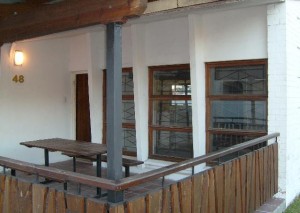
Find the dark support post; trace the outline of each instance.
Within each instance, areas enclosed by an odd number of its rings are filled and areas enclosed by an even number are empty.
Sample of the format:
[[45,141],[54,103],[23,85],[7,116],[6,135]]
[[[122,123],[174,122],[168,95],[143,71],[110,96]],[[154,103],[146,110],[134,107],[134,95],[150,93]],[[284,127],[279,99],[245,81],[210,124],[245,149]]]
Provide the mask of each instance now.
[[[122,92],[121,88],[122,84],[122,56],[121,39],[122,23],[111,23],[107,24],[106,37],[107,50],[106,55],[107,59],[107,88],[106,92],[107,102],[107,133],[107,173],[108,179],[115,180],[120,180],[122,177],[122,158],[121,127],[122,119],[121,115],[122,103]],[[108,201],[114,203],[123,201],[124,198],[123,191],[108,191]]]
[[49,150],[48,149],[44,149],[44,156],[45,160],[44,158],[45,162],[45,166],[49,166]]

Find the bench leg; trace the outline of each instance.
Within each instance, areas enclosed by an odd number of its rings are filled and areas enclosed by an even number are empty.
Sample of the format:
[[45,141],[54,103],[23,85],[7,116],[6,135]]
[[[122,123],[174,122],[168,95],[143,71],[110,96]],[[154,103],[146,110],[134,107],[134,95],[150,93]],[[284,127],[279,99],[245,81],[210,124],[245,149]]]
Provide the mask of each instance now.
[[129,177],[130,175],[130,167],[129,166],[125,166],[125,177]]
[[73,172],[76,172],[76,157],[73,157]]
[[[101,154],[98,154],[97,157],[96,166],[97,172],[96,170],[97,177],[101,177],[102,173],[101,175]],[[97,197],[101,197],[101,188],[97,187]]]

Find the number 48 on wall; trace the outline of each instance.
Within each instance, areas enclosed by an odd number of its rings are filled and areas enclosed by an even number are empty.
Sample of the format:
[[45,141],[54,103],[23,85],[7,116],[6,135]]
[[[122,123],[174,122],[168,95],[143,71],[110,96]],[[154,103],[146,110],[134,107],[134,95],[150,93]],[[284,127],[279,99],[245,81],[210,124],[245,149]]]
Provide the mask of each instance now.
[[24,83],[25,79],[23,75],[16,75],[12,78],[12,82],[13,81],[16,83]]

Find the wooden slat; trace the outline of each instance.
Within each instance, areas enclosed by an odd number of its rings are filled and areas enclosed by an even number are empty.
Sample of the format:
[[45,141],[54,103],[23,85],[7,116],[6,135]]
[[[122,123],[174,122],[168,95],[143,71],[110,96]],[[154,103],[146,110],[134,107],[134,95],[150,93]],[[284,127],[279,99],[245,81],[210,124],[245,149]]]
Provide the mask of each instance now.
[[162,213],[170,213],[171,211],[171,199],[170,188],[168,187],[163,189],[162,200],[163,200],[162,203]]
[[231,174],[231,178],[230,197],[231,195],[230,200],[230,212],[234,212],[235,211],[235,207],[236,203],[235,204],[236,198],[235,200],[236,192],[236,187],[235,189],[236,183],[236,178],[237,162],[238,160],[236,159],[232,161],[232,169]]
[[26,213],[31,213],[33,212],[32,201],[32,184],[27,182],[17,180],[17,192],[18,206],[19,212]]
[[257,209],[260,205],[260,171],[259,156],[259,152],[257,151],[254,152],[255,160],[255,209]]
[[275,184],[275,193],[279,192],[278,191],[278,143],[276,143],[273,145],[274,155],[274,172],[275,182],[274,180]]
[[146,212],[146,208],[145,199],[144,197],[141,197],[136,199],[132,201],[130,201],[128,202],[127,207],[128,213],[144,213]]
[[[111,206],[109,209],[109,213],[125,213],[124,206],[125,205],[119,205],[117,206]],[[95,212],[90,212],[93,213]]]
[[247,186],[246,184],[247,189],[246,200],[246,211],[244,212],[253,212],[255,209],[255,171],[255,157],[254,153],[252,153],[247,155]]
[[224,194],[224,213],[231,213],[231,207],[232,191],[232,187],[231,183],[232,183],[231,177],[232,169],[232,162],[229,162],[225,164],[224,169],[224,179],[225,177],[224,183],[225,187]]
[[259,156],[259,179],[260,187],[259,185],[260,195],[260,204],[261,206],[264,202],[264,169],[263,171],[264,167],[263,151],[261,148],[258,152]]
[[191,198],[192,192],[192,182],[191,178],[190,178],[178,183],[180,184],[177,185],[179,186],[179,190],[180,206],[181,213],[191,213],[192,211],[192,196]]
[[[100,202],[97,200],[91,199],[87,199],[86,202],[86,213],[96,213],[94,212],[101,213],[106,213],[107,211],[107,209],[105,203],[101,202]],[[117,211],[112,210],[109,212],[114,213],[121,213],[121,210],[119,212]],[[121,205],[122,208],[119,208],[122,209],[123,208],[123,213],[124,211],[124,207],[125,206]],[[118,207],[115,207],[115,209],[118,209]]]
[[0,212],[3,212],[3,204],[4,200],[5,186],[5,181],[6,177],[5,175],[1,175],[0,173]]
[[203,196],[202,194],[201,207],[201,213],[207,213],[208,211],[208,190],[209,178],[208,173],[207,171],[203,173],[203,180],[202,191],[201,189]]
[[46,199],[47,206],[46,207],[46,211],[44,212],[49,213],[56,213],[56,190],[54,188],[50,188],[48,191]]
[[179,195],[178,188],[177,184],[172,184],[171,187],[171,206],[172,212],[180,212],[180,204]]
[[217,204],[216,202],[217,208],[217,213],[222,213],[224,208],[224,173],[224,165],[222,165],[214,168],[215,174],[215,180],[216,196]]
[[246,188],[247,180],[247,171],[248,173],[247,166],[247,158],[246,156],[242,156],[240,159],[240,175],[241,193],[241,198],[242,208],[242,212],[246,212],[246,196],[247,186]]
[[67,207],[66,211],[69,212],[84,213],[85,211],[85,206],[84,197],[77,195],[66,194]]
[[5,182],[4,190],[3,201],[3,207],[2,212],[8,213],[12,212],[11,207],[11,199],[10,201],[11,195],[11,179],[12,181],[11,177],[7,176],[6,175]]
[[202,174],[198,174],[198,175],[193,176],[192,181],[192,208],[193,212],[201,212],[201,202],[203,194],[201,190],[202,189],[203,181],[203,176]]
[[268,156],[267,147],[266,147],[262,149],[263,153],[263,199],[262,204],[266,202],[267,201],[268,187],[268,175],[269,177],[268,170]]
[[208,212],[213,213],[217,212],[216,211],[216,202],[215,198],[216,200],[215,191],[215,177],[214,170],[210,169],[208,172],[209,177],[209,181],[208,198]]
[[271,175],[270,179],[271,177],[270,186],[270,190],[271,196],[275,194],[275,177],[274,162],[274,144],[272,145],[271,146],[269,150],[270,150],[270,177]]
[[57,212],[62,213],[66,213],[67,205],[66,207],[65,193],[61,191],[57,191],[56,194],[56,204]]
[[[16,179],[14,178],[11,179],[10,188],[10,211],[13,212],[19,212],[20,210],[19,202],[18,197],[18,189],[17,184],[18,184]],[[12,202],[13,201],[15,202]]]
[[152,213],[161,212],[162,206],[162,190],[159,191],[151,193],[146,196],[146,203],[147,213]]
[[33,209],[33,213],[44,213],[44,209],[46,209],[46,199],[48,191],[48,188],[42,185],[36,184],[35,183],[32,187],[32,199]]
[[[242,197],[243,190],[241,189],[245,188],[245,185],[242,184],[242,171],[241,164],[242,159],[241,158],[237,160],[236,177],[236,184],[235,182],[236,193],[235,200],[236,198],[235,204],[236,202],[235,208],[235,212],[243,213],[245,212],[243,206],[243,195]],[[241,157],[244,158],[245,158],[245,156]]]

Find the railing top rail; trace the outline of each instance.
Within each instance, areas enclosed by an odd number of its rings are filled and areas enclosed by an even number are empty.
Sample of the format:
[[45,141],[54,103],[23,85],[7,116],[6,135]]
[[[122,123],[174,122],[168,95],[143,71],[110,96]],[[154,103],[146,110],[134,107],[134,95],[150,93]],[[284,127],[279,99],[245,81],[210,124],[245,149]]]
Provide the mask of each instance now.
[[186,160],[179,163],[174,164],[161,168],[154,170],[141,174],[139,174],[116,181],[106,179],[82,174],[63,170],[51,167],[42,166],[33,164],[4,157],[0,157],[0,165],[5,167],[10,168],[17,170],[42,176],[46,178],[53,179],[63,182],[70,181],[101,188],[109,190],[119,191],[124,190],[130,187],[135,186],[147,182],[151,180],[160,178],[197,165],[213,160],[244,149],[262,143],[271,139],[277,138],[281,134],[277,133],[274,133],[261,137],[239,144],[233,146],[228,148],[191,159]]

